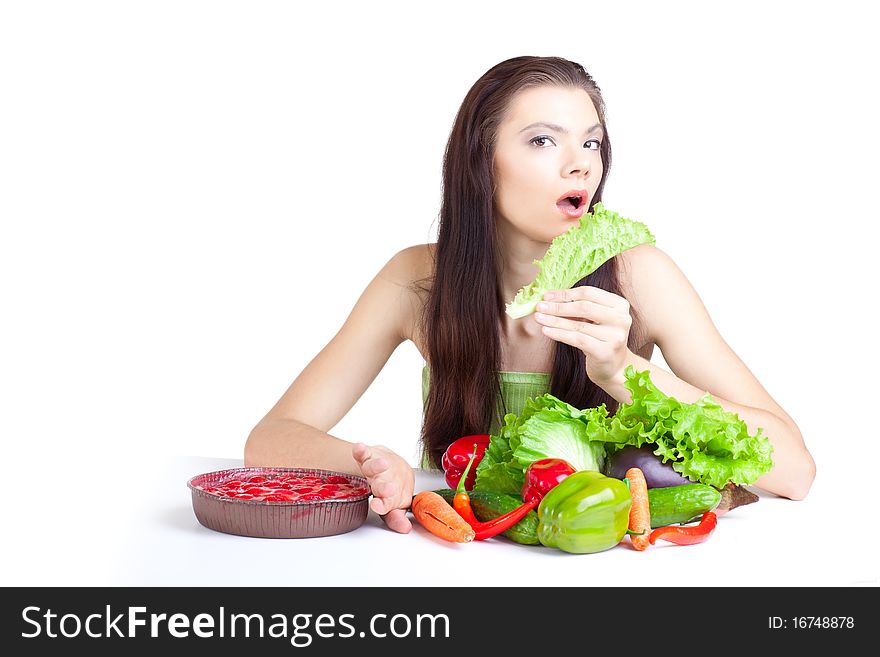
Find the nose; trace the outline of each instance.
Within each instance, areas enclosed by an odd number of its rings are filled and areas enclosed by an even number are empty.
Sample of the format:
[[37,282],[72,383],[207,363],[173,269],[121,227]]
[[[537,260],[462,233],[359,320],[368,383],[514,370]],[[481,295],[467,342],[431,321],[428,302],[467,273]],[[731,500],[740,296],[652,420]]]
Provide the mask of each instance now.
[[590,173],[594,157],[593,158],[594,151],[580,146],[572,146],[567,154],[562,173],[565,177],[574,176],[579,176],[588,177]]

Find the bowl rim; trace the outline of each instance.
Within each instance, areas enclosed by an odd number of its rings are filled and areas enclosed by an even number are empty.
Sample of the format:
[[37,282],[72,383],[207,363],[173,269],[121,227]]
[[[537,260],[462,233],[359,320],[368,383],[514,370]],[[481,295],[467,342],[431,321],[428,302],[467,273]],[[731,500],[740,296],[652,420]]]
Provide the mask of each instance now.
[[[343,505],[362,503],[370,497],[371,491],[366,477],[343,472],[323,469],[278,467],[272,466],[247,467],[231,468],[201,473],[189,478],[186,485],[193,493],[209,500],[231,504],[250,505],[262,507],[270,506],[298,506],[339,504]],[[260,473],[270,472],[274,474],[294,473],[301,474],[315,474],[331,476],[341,476],[363,482],[367,489],[366,493],[360,496],[340,499],[308,500],[304,501],[283,501],[251,500],[222,497],[206,491],[192,484],[196,480],[211,475],[222,475],[234,473]]]

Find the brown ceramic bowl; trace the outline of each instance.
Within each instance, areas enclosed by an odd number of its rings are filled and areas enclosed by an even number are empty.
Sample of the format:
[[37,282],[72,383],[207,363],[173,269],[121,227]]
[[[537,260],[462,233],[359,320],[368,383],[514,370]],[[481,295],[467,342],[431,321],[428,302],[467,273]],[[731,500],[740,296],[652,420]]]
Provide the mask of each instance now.
[[[191,478],[187,483],[192,495],[193,510],[198,521],[204,526],[213,530],[236,535],[265,538],[307,538],[334,535],[351,531],[362,525],[368,515],[369,487],[364,477],[326,470],[289,468],[258,467],[254,468],[237,468],[205,473]],[[281,502],[225,497],[202,489],[221,485],[232,480],[248,478],[257,475],[270,478],[286,475],[291,476],[343,477],[350,485],[366,488],[366,492],[342,499],[324,499],[305,501]]]

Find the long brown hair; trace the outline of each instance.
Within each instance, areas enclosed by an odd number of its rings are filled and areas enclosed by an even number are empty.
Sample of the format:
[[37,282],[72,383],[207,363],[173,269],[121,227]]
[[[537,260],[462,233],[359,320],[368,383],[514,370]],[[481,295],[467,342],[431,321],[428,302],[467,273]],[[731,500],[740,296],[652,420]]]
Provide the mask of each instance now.
[[[499,125],[515,94],[527,88],[544,85],[580,88],[590,95],[605,133],[600,149],[604,170],[592,203],[600,202],[611,162],[611,149],[605,117],[605,106],[598,86],[581,65],[559,57],[513,57],[489,69],[469,90],[455,118],[444,155],[442,197],[433,272],[419,324],[427,346],[430,381],[421,435],[422,461],[439,468],[442,455],[449,443],[461,436],[487,432],[496,413],[502,418],[507,409],[498,409],[500,385],[497,373],[501,359],[501,336],[505,304],[498,276],[498,250],[493,208],[494,177],[493,172],[494,149]],[[587,378],[582,351],[557,341],[551,375],[551,394],[581,409],[606,404],[610,413],[617,410],[617,402]],[[596,286],[621,295],[616,257],[576,284]],[[630,334],[630,349],[635,348],[635,322]]]

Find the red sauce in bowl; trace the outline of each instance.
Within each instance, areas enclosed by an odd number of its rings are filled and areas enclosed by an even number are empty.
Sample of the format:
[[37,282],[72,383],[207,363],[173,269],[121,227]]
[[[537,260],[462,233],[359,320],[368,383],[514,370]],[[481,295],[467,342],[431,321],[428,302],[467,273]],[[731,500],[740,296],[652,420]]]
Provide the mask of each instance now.
[[199,484],[195,487],[215,496],[243,500],[290,503],[329,500],[342,500],[366,495],[369,491],[367,487],[360,483],[350,481],[347,477],[333,475],[324,477],[313,475],[280,474],[278,475],[247,475],[240,478],[234,478],[213,484]]

